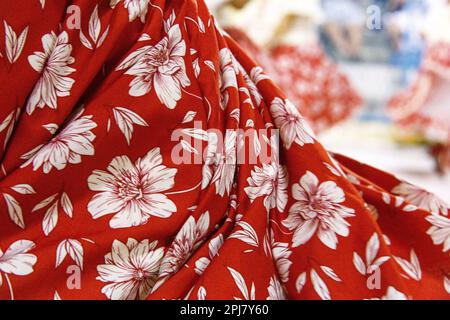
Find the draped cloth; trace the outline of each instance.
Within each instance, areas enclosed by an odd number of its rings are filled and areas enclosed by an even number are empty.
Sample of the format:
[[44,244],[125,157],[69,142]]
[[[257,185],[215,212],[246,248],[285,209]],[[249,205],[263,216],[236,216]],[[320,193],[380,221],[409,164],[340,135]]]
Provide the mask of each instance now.
[[[447,205],[432,194],[378,170],[342,156],[329,154],[319,143],[303,117],[259,66],[231,39],[221,32],[202,0],[52,1],[1,1],[0,13],[5,41],[0,44],[0,140],[2,144],[0,192],[0,299],[394,299],[449,298],[450,264],[450,224]],[[269,160],[238,161],[238,151],[243,148],[259,156],[265,145],[272,155]],[[262,138],[238,140],[237,129],[263,131]],[[195,157],[203,153],[202,161],[179,161],[179,154]],[[82,17],[78,29],[76,16]]]

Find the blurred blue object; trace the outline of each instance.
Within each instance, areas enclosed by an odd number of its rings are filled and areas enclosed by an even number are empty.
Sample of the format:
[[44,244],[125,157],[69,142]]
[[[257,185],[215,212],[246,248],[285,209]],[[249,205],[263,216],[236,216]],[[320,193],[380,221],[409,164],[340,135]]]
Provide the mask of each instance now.
[[391,59],[391,63],[395,66],[401,69],[402,73],[401,80],[401,86],[407,86],[410,82],[412,77],[417,71],[420,67],[424,52],[425,45],[424,43],[420,44],[411,41],[411,35],[407,33],[402,35],[402,44],[399,51],[392,53]]
[[395,66],[401,69],[402,73],[401,80],[401,85],[405,86],[409,84],[412,78],[420,67],[426,45],[422,35],[422,29],[424,21],[428,8],[427,0],[406,0],[401,7],[396,10],[395,12],[387,14],[392,23],[396,24],[401,32],[397,50],[393,50],[391,57],[391,63]]

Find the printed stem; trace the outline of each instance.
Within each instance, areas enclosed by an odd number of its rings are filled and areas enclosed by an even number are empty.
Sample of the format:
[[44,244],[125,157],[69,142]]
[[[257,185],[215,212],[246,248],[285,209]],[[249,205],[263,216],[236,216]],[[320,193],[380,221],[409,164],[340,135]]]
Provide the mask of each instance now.
[[158,6],[153,4],[150,2],[149,4],[150,6],[159,10],[162,16],[164,16],[163,9],[162,11],[161,7]]
[[206,97],[204,98],[201,97],[196,95],[189,92],[183,88],[182,87],[182,92],[186,93],[187,94],[198,99],[203,102],[205,100],[208,106],[208,114],[207,118],[209,121],[211,114],[211,104],[207,98]]
[[196,25],[199,30],[200,28],[199,24],[192,18],[190,17],[185,17],[185,19],[191,21]]
[[187,193],[192,191],[196,189],[200,186],[201,186],[202,182],[200,181],[197,185],[189,189],[185,190],[178,191],[174,192],[164,193],[167,195],[174,195],[178,194]]
[[270,221],[275,225],[276,225],[281,233],[285,235],[292,235],[294,232],[287,233],[283,231],[279,224],[274,220],[272,218]]
[[4,272],[4,276],[8,285],[10,294],[11,300],[14,300],[14,294],[12,284],[7,274],[5,273]]
[[187,94],[198,99],[203,102],[203,98],[202,98],[199,96],[189,92],[183,88],[182,87],[182,91]]

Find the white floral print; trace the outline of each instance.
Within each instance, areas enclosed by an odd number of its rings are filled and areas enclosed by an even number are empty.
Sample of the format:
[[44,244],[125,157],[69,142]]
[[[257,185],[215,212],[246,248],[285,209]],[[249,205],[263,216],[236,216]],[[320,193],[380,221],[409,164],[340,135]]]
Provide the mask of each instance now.
[[11,64],[15,63],[19,58],[23,50],[26,40],[29,28],[29,26],[25,27],[18,37],[16,33],[8,23],[4,20],[5,36],[5,46],[6,56],[8,60]]
[[101,35],[102,24],[98,12],[98,4],[94,9],[90,17],[89,22],[89,26],[88,35],[90,39],[83,33],[82,29],[80,29],[80,40],[83,45],[88,49],[92,50],[100,48],[106,39],[107,35],[108,35],[110,26],[108,25]]
[[204,189],[211,183],[212,177],[214,173],[211,167],[216,167],[219,162],[220,156],[221,154],[218,149],[218,135],[214,132],[207,132],[207,145],[205,153],[205,162],[202,168],[202,189]]
[[431,211],[436,214],[441,214],[447,216],[449,208],[447,204],[437,196],[416,186],[412,185],[408,183],[402,182],[393,189],[392,193],[399,195],[403,197],[409,202],[414,205],[422,209]]
[[280,280],[284,283],[288,282],[290,269],[292,262],[289,258],[291,256],[292,252],[290,248],[288,243],[276,242],[272,241],[271,248],[273,257],[277,271],[280,277]]
[[157,283],[156,288],[164,282],[167,277],[177,272],[185,263],[202,242],[209,228],[210,220],[209,212],[207,211],[200,216],[196,223],[194,216],[190,216],[176,236],[171,246],[164,257],[160,271],[160,278]]
[[280,131],[280,135],[285,146],[288,150],[294,142],[301,146],[314,143],[314,134],[306,121],[292,103],[288,100],[283,101],[281,98],[275,98],[272,103],[270,109],[272,115],[276,126]]
[[268,288],[269,296],[266,300],[286,300],[286,295],[282,286],[279,280],[274,276],[270,278],[270,283]]
[[405,278],[410,278],[414,280],[419,281],[422,279],[422,271],[418,257],[414,250],[415,249],[411,249],[410,254],[410,260],[405,259],[397,256],[393,257],[398,264],[403,270],[405,274],[404,275]]
[[112,300],[142,300],[146,298],[151,291],[156,281],[164,251],[163,247],[157,248],[157,240],[150,243],[147,239],[140,242],[130,237],[126,244],[116,240],[112,243],[112,251],[105,256],[105,264],[96,266],[99,274],[97,280],[110,284],[108,284],[102,288],[102,293]]
[[[219,81],[220,79],[220,87],[222,95],[224,95],[224,91],[228,88],[237,88],[238,86],[237,79],[237,75],[240,71],[237,63],[231,51],[227,48],[222,48],[219,53],[220,67],[220,72],[221,70]],[[222,103],[222,109],[227,105]],[[224,101],[224,96],[222,98],[222,102]]]
[[[446,268],[450,249],[450,228],[448,206],[445,202],[388,174],[339,155],[329,155],[308,126],[302,112],[310,107],[314,114],[321,106],[315,104],[293,105],[244,51],[222,32],[203,1],[106,0],[76,1],[82,14],[67,22],[76,28],[68,31],[64,5],[56,1],[30,0],[22,12],[5,12],[0,28],[4,46],[0,47],[4,104],[0,110],[0,182],[0,298],[23,299],[237,299],[425,299],[447,299],[450,292],[450,274]],[[309,65],[303,74],[334,82],[324,91],[299,86],[308,95],[335,95],[340,89],[333,74],[316,74]],[[344,103],[330,103],[327,116],[343,112]],[[308,52],[304,60],[313,59],[315,66],[325,62],[318,52]],[[53,29],[39,27],[35,20],[52,20]],[[78,113],[79,103],[87,106]],[[326,123],[320,118],[318,128]],[[279,140],[285,143],[280,152]]]
[[208,247],[209,249],[209,257],[203,257],[197,260],[195,264],[195,271],[198,275],[202,275],[206,269],[209,265],[211,261],[218,253],[224,242],[224,239],[222,234],[221,234],[210,240]]
[[118,127],[124,135],[128,145],[132,144],[131,143],[132,137],[134,130],[134,124],[141,126],[148,127],[147,122],[143,118],[133,111],[126,108],[119,107],[115,107],[113,110],[114,117]]
[[[254,282],[251,283],[251,286],[247,285],[245,279],[240,272],[230,267],[227,267],[227,268],[231,275],[244,300],[255,300],[256,291]],[[235,295],[234,299],[237,300],[242,300],[242,298],[240,297],[236,297]],[[277,290],[278,288],[274,289]]]
[[111,214],[115,215],[110,221],[111,228],[124,228],[146,224],[151,216],[166,218],[170,217],[176,210],[176,206],[163,192],[170,189],[174,186],[174,179],[177,169],[170,169],[163,165],[159,148],[153,148],[144,157],[139,159],[133,164],[127,156],[120,156],[113,159],[107,169],[109,171],[96,170],[87,178],[90,190],[100,192],[89,201],[88,210],[94,219]]
[[66,239],[61,241],[58,246],[56,251],[56,255],[55,268],[57,268],[65,259],[68,254],[73,262],[83,271],[84,250],[82,245],[79,240],[71,239]]
[[32,163],[34,172],[35,171],[42,167],[44,173],[49,173],[54,167],[58,170],[62,170],[69,164],[79,164],[82,160],[82,156],[93,156],[95,153],[94,147],[92,143],[96,137],[92,130],[98,126],[92,119],[92,116],[83,116],[78,118],[73,119],[64,129],[45,145],[40,148],[23,166],[26,166]]
[[368,275],[372,274],[375,270],[380,269],[383,264],[391,258],[388,256],[382,256],[378,257],[380,247],[380,243],[378,234],[374,233],[369,239],[366,245],[365,256],[365,262],[363,259],[357,252],[353,252],[353,263],[356,269],[360,273],[363,275]]
[[298,201],[290,208],[288,218],[283,221],[283,225],[291,230],[295,230],[293,237],[293,246],[297,247],[309,241],[313,235],[317,233],[317,235],[324,245],[332,249],[336,249],[338,241],[336,234],[345,237],[349,235],[349,224],[345,219],[354,215],[354,210],[346,207],[341,204],[345,201],[345,195],[342,189],[336,185],[334,181],[328,181],[321,183],[313,173],[309,171],[300,179],[300,184],[293,184],[292,191],[293,198]]
[[[0,248],[0,288],[3,282],[2,272],[8,282],[10,281],[7,274],[11,274],[19,276],[25,276],[31,274],[34,270],[33,268],[37,261],[37,257],[33,254],[27,252],[35,248],[35,243],[31,241],[27,240],[18,240],[10,245],[8,249],[4,253]],[[14,296],[12,285],[13,284],[9,283],[11,300],[15,299]]]
[[42,37],[42,44],[45,52],[35,52],[27,58],[32,68],[41,74],[31,94],[27,103],[26,110],[28,114],[32,114],[36,107],[41,108],[47,106],[52,109],[57,109],[57,101],[58,97],[65,97],[70,95],[70,91],[75,81],[68,76],[76,70],[68,65],[75,63],[75,59],[71,56],[72,49],[72,45],[68,43],[68,33],[65,31],[58,36],[53,32],[46,34]]
[[128,69],[124,74],[135,76],[134,80],[131,80],[129,94],[137,97],[145,95],[150,92],[153,86],[160,103],[171,109],[175,108],[182,95],[182,88],[186,87],[190,85],[190,81],[186,73],[184,58],[186,51],[186,45],[181,35],[181,31],[179,25],[173,25],[167,31],[167,35],[159,43],[154,46],[150,45],[142,47],[128,56],[116,70]]
[[10,246],[4,253],[0,251],[0,272],[8,274],[13,274],[22,276],[31,274],[33,272],[33,268],[38,258],[34,255],[27,252],[35,248],[34,242],[27,240],[19,240],[10,245]]
[[252,202],[259,197],[264,196],[264,205],[268,211],[276,207],[281,213],[286,206],[288,197],[287,192],[288,183],[287,174],[285,167],[281,166],[278,163],[274,162],[270,164],[263,164],[262,168],[257,167],[251,172],[251,176],[247,180],[249,186],[244,189]]
[[237,156],[236,151],[237,136],[236,132],[231,130],[227,130],[223,150],[216,150],[217,152],[213,153],[214,161],[213,159],[214,174],[212,178],[211,183],[215,183],[217,195],[218,194],[223,197],[225,194],[229,194],[234,180],[236,168],[236,160]]
[[[145,23],[148,10],[148,5],[149,7],[150,0],[123,0],[124,3],[124,7],[128,10],[129,14],[129,21],[131,22],[138,18],[142,21],[140,22]],[[118,3],[122,1],[122,0],[110,0],[110,6],[111,8],[115,8]]]
[[434,245],[443,245],[443,252],[447,252],[450,248],[450,219],[443,216],[435,215],[437,214],[432,214],[425,219],[433,225],[428,229],[427,233],[432,238]]

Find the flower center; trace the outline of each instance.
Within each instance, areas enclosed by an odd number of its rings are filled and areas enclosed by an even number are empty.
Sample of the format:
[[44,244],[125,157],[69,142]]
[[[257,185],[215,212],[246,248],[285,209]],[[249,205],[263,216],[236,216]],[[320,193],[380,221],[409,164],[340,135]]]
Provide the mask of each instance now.
[[143,198],[144,194],[144,187],[142,183],[139,178],[131,174],[125,174],[122,179],[122,180],[118,182],[118,186],[117,191],[120,197],[127,201],[133,200],[137,200]]
[[308,209],[307,211],[302,213],[305,219],[312,219],[317,218],[321,219],[328,215],[327,210],[329,207],[327,201],[323,200],[321,196],[317,194],[314,194],[309,197]]
[[168,48],[163,48],[152,55],[150,60],[149,63],[150,64],[156,66],[162,66],[167,64],[169,60],[169,53],[167,49]]
[[299,116],[294,114],[289,114],[287,117],[287,121],[293,123],[298,122],[299,120]]
[[134,279],[140,281],[145,279],[146,278],[146,274],[145,271],[139,268],[140,269],[136,269],[133,275]]

